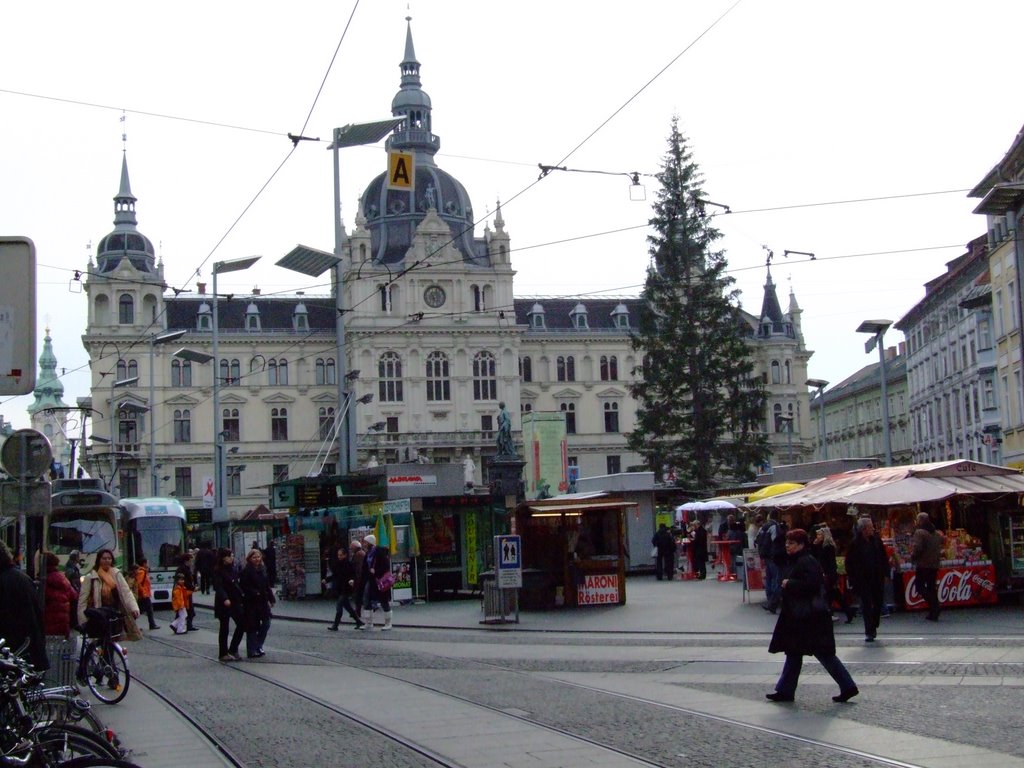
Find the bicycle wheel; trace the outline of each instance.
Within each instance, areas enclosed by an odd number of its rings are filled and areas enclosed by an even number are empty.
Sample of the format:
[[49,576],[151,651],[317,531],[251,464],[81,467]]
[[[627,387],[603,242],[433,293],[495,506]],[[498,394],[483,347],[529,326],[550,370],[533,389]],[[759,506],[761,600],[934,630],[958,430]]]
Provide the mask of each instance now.
[[97,699],[106,704],[115,704],[121,701],[127,693],[130,682],[130,674],[125,656],[121,648],[115,643],[110,643],[106,649],[100,640],[92,640],[86,648],[84,673],[86,684]]
[[101,732],[105,728],[88,706],[88,702],[69,695],[42,692],[26,697],[25,702],[26,711],[33,719],[37,725],[62,725],[66,723],[84,727],[95,732]]
[[65,761],[77,757],[98,757],[112,759],[121,759],[122,754],[101,735],[77,726],[66,725],[62,726],[48,726],[34,730],[32,736],[48,756],[55,761]]

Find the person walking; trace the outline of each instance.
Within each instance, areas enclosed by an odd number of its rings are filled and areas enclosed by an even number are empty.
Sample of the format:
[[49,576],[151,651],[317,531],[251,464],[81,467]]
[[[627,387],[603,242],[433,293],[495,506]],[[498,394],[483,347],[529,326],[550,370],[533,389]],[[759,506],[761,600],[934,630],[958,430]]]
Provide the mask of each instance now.
[[[214,591],[214,614],[219,622],[218,645],[220,661],[236,661],[241,659],[238,652],[245,629],[244,598],[237,574],[234,567],[234,555],[230,549],[222,548],[216,554],[216,561],[212,576],[212,584]],[[229,625],[230,621],[234,621],[235,629],[229,646],[228,641]]]
[[195,569],[198,576],[198,581],[199,591],[204,595],[209,594],[212,584],[212,578],[217,559],[217,555],[208,542],[202,542],[196,555]]
[[[361,627],[363,623],[351,601],[356,581],[356,574],[354,566],[349,556],[348,548],[343,545],[338,547],[335,559],[332,564],[331,579],[337,598],[334,620],[327,628],[332,631],[338,631],[343,611],[347,611],[354,621],[357,629]],[[325,587],[327,583],[325,579],[324,583]]]
[[82,578],[80,567],[80,562],[81,558],[79,550],[72,550],[69,554],[64,569],[64,574],[76,592],[80,590]]
[[101,637],[106,635],[107,629],[105,622],[109,622],[113,611],[120,611],[124,620],[124,639],[131,641],[139,640],[143,637],[135,621],[140,614],[138,605],[123,574],[113,565],[114,557],[112,549],[104,548],[97,552],[93,570],[85,575],[79,595],[78,604],[78,615],[80,626],[89,627],[88,635],[92,637]]
[[[362,613],[362,600],[364,589],[363,573],[362,569],[366,553],[360,541],[352,541],[349,545],[350,558],[355,575],[355,581],[353,587],[353,602],[356,613],[361,619]],[[354,628],[362,629],[362,621]]]
[[852,623],[854,614],[839,586],[839,580],[836,556],[836,549],[834,540],[830,530],[826,524],[822,523],[815,529],[815,538],[811,546],[811,552],[822,568],[825,582],[826,600],[831,615],[833,611],[833,605],[838,604],[847,617],[845,623]]
[[928,612],[924,619],[935,622],[939,620],[940,604],[937,588],[937,576],[940,565],[944,537],[935,527],[927,513],[922,512],[917,515],[917,527],[913,536],[912,557],[915,567],[915,580],[917,591],[927,602]]
[[841,692],[832,699],[837,703],[845,702],[860,693],[847,669],[837,657],[832,623],[825,597],[825,583],[821,567],[808,549],[808,534],[802,529],[792,529],[785,536],[785,546],[789,563],[788,573],[781,583],[780,613],[769,646],[769,653],[785,653],[785,664],[773,692],[765,695],[768,700],[776,703],[794,701],[804,656],[813,655],[838,684]]
[[675,558],[677,547],[675,539],[665,523],[661,523],[651,541],[652,547],[656,548],[655,573],[657,580],[672,580],[675,568]]
[[156,624],[155,620],[152,602],[152,587],[149,575],[149,569],[148,558],[142,557],[136,565],[136,580],[138,599],[138,604],[141,612],[147,616],[150,630],[155,630],[161,628]]
[[187,587],[185,575],[178,573],[175,576],[175,582],[172,592],[171,606],[175,616],[169,626],[172,632],[177,635],[187,633],[187,607],[191,594]]
[[11,649],[17,649],[28,640],[27,658],[37,671],[46,671],[50,665],[47,657],[44,632],[43,613],[32,579],[16,567],[12,554],[4,542],[0,539],[0,635]]
[[787,563],[787,557],[785,547],[785,535],[787,531],[786,525],[778,519],[778,511],[773,509],[769,511],[769,517],[758,533],[756,543],[762,563],[765,569],[765,582],[766,602],[761,606],[773,614],[777,611],[781,598],[781,582],[783,575],[783,569]]
[[186,631],[197,631],[198,628],[194,627],[195,610],[193,603],[193,594],[196,590],[195,580],[193,570],[193,554],[190,552],[184,552],[179,559],[179,564],[175,572],[174,580],[177,585],[179,576],[184,577],[184,581],[187,592],[187,600],[185,605],[186,615]]
[[856,534],[847,551],[846,558],[846,568],[848,582],[859,597],[864,624],[866,642],[874,642],[876,638],[881,616],[885,580],[889,566],[888,556],[880,538],[876,535],[873,521],[866,516],[857,520]]
[[276,603],[263,562],[262,552],[257,548],[252,548],[246,556],[246,563],[239,578],[239,584],[243,593],[246,635],[247,657],[251,659],[265,656],[263,645],[268,634],[272,616],[272,606]]
[[392,630],[392,613],[390,605],[393,576],[391,572],[390,557],[388,549],[377,546],[376,538],[372,533],[364,537],[364,543],[369,546],[362,567],[364,595],[362,602],[364,609],[369,607],[369,615],[364,619],[365,629],[371,632],[374,628],[374,612],[379,607],[384,617],[385,621],[382,631]]

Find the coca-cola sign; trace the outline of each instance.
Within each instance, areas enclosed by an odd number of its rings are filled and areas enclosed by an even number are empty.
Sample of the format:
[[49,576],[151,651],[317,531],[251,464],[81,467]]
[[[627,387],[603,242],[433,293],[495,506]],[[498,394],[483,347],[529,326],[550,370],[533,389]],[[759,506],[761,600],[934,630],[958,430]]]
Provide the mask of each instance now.
[[[945,607],[993,603],[997,602],[995,583],[995,570],[991,564],[981,566],[958,566],[938,570],[937,588],[940,605]],[[928,606],[916,586],[916,574],[912,572],[903,572],[904,603],[907,610],[923,610]]]

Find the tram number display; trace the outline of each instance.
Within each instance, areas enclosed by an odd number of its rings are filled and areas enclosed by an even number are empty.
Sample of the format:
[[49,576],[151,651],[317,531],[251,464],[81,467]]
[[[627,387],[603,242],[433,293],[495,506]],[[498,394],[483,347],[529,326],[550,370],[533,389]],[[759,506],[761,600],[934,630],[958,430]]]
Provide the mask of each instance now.
[[617,574],[587,574],[584,579],[583,583],[577,590],[577,602],[579,606],[619,604],[619,578]]

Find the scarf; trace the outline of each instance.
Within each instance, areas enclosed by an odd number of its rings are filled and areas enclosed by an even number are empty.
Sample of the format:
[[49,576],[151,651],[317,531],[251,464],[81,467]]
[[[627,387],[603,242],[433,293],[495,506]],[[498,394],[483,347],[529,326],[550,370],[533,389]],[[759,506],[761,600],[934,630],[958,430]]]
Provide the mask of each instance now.
[[116,578],[112,569],[105,570],[101,568],[96,570],[97,575],[101,583],[101,604],[109,606],[115,604],[115,597],[117,590],[117,583]]

